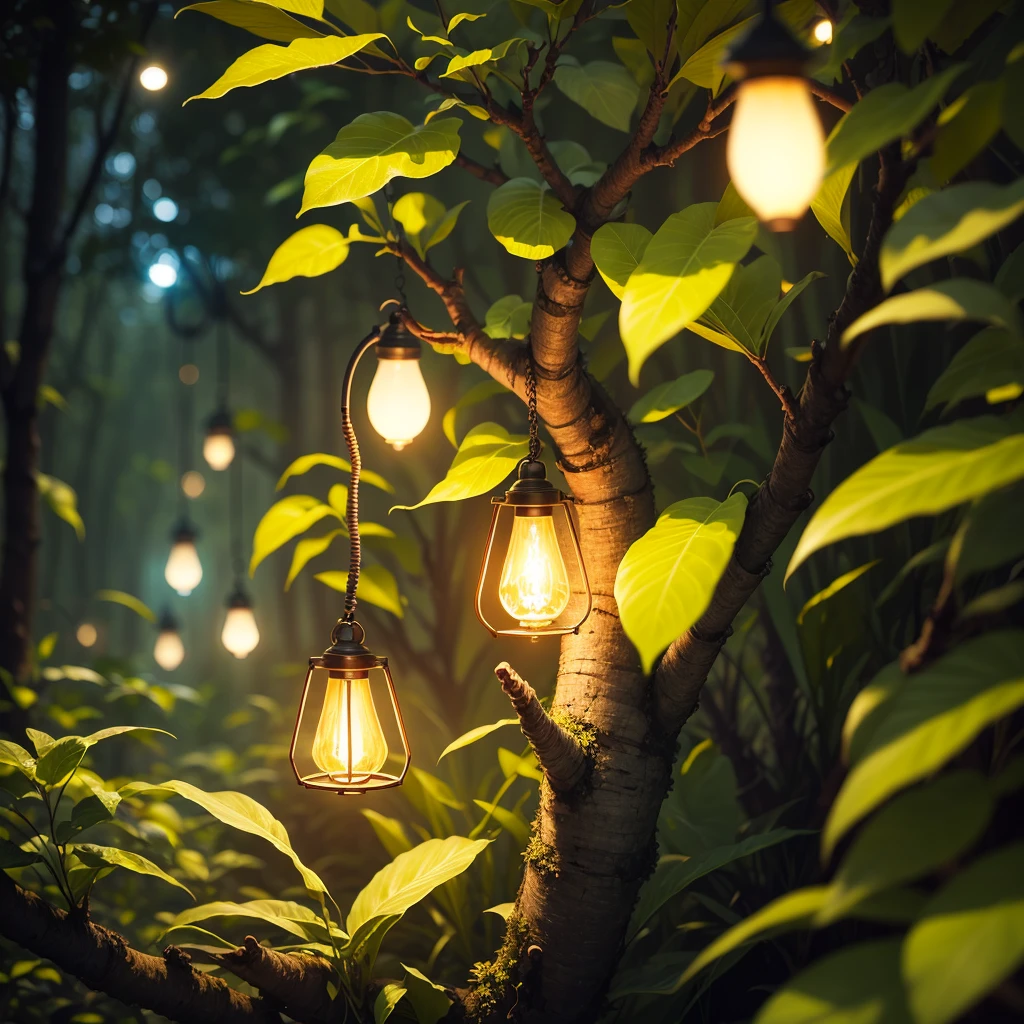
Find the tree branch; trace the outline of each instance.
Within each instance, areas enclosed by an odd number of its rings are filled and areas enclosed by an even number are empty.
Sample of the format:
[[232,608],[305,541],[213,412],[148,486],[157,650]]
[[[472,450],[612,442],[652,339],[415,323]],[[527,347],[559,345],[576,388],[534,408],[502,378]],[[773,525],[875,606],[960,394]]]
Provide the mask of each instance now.
[[455,163],[480,180],[498,186],[504,184],[510,179],[496,166],[489,167],[460,152],[456,157]]
[[141,1006],[183,1024],[279,1024],[280,1016],[264,999],[251,997],[231,988],[225,981],[193,969],[187,956],[170,946],[164,958],[147,955],[130,948],[122,937],[82,917],[72,917],[14,883],[6,874],[0,871],[0,933],[13,942],[49,960],[93,989],[105,993],[127,1004]]
[[552,719],[540,704],[534,689],[513,670],[507,662],[502,662],[494,670],[503,690],[510,699],[520,721],[522,731],[532,747],[552,789],[560,793],[569,792],[583,780],[590,766],[589,759],[575,739]]
[[819,99],[844,112],[848,112],[853,108],[853,103],[833,90],[812,79],[808,79],[807,82],[809,91]]

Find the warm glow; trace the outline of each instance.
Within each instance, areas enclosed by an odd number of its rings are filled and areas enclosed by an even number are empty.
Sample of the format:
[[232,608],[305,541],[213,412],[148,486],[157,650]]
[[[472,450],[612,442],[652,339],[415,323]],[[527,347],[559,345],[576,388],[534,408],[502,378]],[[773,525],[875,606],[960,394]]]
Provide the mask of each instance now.
[[98,634],[96,627],[91,623],[85,622],[80,625],[76,632],[76,639],[81,646],[88,648],[92,646],[97,642]]
[[190,363],[182,365],[179,369],[179,380],[186,385],[191,386],[197,383],[199,378],[199,372],[198,367]]
[[165,569],[165,580],[180,596],[188,596],[202,580],[202,566],[193,540],[188,538],[180,538],[174,541]]
[[181,479],[181,484],[182,490],[187,497],[194,500],[201,496],[205,488],[205,479],[198,471],[190,470],[185,473]]
[[159,634],[154,649],[154,659],[161,668],[167,671],[172,671],[178,667],[184,659],[185,651],[183,643],[179,634],[176,629],[163,629]]
[[221,639],[225,648],[238,659],[243,659],[258,646],[260,636],[252,608],[248,607],[229,607],[222,630]]
[[822,44],[831,44],[833,37],[833,27],[832,22],[828,19],[821,19],[815,25],[813,31],[813,35],[816,41]]
[[149,91],[158,91],[164,88],[168,82],[168,75],[165,69],[158,65],[155,64],[144,67],[140,72],[139,77],[139,81],[143,88]]
[[203,455],[210,468],[216,471],[226,470],[235,456],[235,445],[231,434],[227,432],[213,432],[206,435],[203,446]]
[[735,188],[759,218],[775,230],[790,230],[808,208],[821,183],[825,164],[824,135],[819,117],[806,84],[801,78],[788,76],[767,76],[741,81],[727,146],[728,168]]
[[367,406],[368,416],[373,427],[396,450],[401,450],[421,432],[430,417],[430,397],[417,359],[385,359],[378,359],[378,367],[368,393]]
[[555,533],[553,518],[550,514],[539,516],[518,516],[514,518],[510,541],[499,584],[499,597],[503,608],[525,628],[540,628],[548,625],[566,609],[570,596],[569,580]]
[[330,775],[335,781],[348,782],[355,776],[367,777],[381,769],[387,760],[389,749],[373,701],[367,676],[349,680],[332,677],[328,679],[324,702],[312,747],[312,758],[319,768]]

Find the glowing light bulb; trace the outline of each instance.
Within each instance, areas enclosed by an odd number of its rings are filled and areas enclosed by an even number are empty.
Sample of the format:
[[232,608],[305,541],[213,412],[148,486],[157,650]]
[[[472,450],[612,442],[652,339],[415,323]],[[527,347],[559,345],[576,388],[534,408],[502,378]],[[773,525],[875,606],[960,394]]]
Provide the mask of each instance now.
[[225,648],[238,659],[245,659],[259,644],[260,636],[251,604],[242,593],[231,596],[221,635],[221,639]]
[[139,81],[143,88],[149,91],[158,91],[163,89],[168,83],[168,75],[165,69],[159,65],[153,64],[145,67],[139,72]]
[[511,536],[499,584],[499,598],[504,609],[525,628],[541,628],[548,625],[566,609],[570,596],[569,580],[554,528],[553,517],[549,514],[536,516],[518,516],[514,518]]
[[833,24],[828,18],[819,20],[814,26],[813,31],[814,40],[822,44],[831,44],[833,37]]
[[188,596],[200,582],[203,574],[201,565],[194,541],[194,534],[187,530],[180,530],[174,535],[171,551],[165,567],[165,580],[180,596]]
[[417,359],[380,357],[378,367],[368,393],[367,410],[371,425],[396,451],[400,451],[422,431],[428,421],[430,412],[430,397]]
[[173,671],[182,663],[185,653],[184,645],[176,627],[162,628],[158,636],[154,648],[154,659],[161,668],[167,671]]
[[76,638],[80,645],[87,648],[91,647],[96,643],[98,636],[98,631],[92,623],[84,622],[78,626],[76,633]]
[[825,166],[824,132],[807,85],[799,76],[779,76],[750,77],[740,83],[736,107],[728,136],[727,163],[734,187],[759,218],[776,231],[791,230],[806,211],[820,186]]
[[355,776],[366,778],[381,769],[387,760],[389,750],[374,704],[368,677],[364,675],[353,679],[336,678],[332,675],[328,680],[324,701],[312,747],[312,758],[319,768],[337,781],[349,781]]
[[236,449],[233,438],[229,432],[210,431],[206,434],[203,446],[203,455],[210,468],[216,471],[222,471],[228,468],[234,458]]

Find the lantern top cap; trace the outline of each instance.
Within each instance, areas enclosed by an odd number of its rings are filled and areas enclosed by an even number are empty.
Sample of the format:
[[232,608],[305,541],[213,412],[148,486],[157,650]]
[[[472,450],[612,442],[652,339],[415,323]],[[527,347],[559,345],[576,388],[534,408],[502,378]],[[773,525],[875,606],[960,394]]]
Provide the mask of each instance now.
[[342,670],[361,670],[373,668],[377,665],[377,658],[363,643],[365,632],[362,626],[356,621],[338,620],[331,633],[332,645],[323,653],[322,662],[324,668]]
[[226,604],[229,609],[252,609],[252,602],[243,588],[239,585],[228,597]]
[[506,502],[513,504],[536,505],[551,505],[559,503],[562,499],[561,493],[551,485],[546,476],[546,470],[542,461],[526,458],[519,464],[517,480],[506,493]]
[[206,429],[208,434],[233,433],[233,418],[230,412],[225,408],[220,408],[210,415],[206,422]]
[[721,61],[727,73],[735,78],[740,79],[780,75],[785,76],[801,76],[811,53],[772,12],[770,6],[766,6],[764,14],[727,49]]
[[176,525],[172,532],[172,544],[193,542],[197,539],[198,531],[185,516]]
[[158,624],[158,628],[159,632],[178,632],[180,627],[177,618],[166,608],[161,615]]
[[377,359],[416,360],[421,358],[421,345],[419,341],[406,327],[399,315],[399,311],[391,312],[387,325],[384,328],[376,345]]

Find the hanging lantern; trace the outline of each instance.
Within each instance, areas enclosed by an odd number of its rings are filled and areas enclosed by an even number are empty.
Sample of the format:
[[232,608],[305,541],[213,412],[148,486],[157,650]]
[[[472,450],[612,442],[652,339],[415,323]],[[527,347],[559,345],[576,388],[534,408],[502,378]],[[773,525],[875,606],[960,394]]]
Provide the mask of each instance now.
[[592,597],[571,509],[572,501],[549,483],[542,461],[528,458],[519,464],[518,478],[503,498],[492,498],[494,508],[476,595],[476,615],[492,635],[536,637],[577,632],[592,608]]
[[236,658],[240,660],[245,659],[258,645],[260,636],[251,601],[243,590],[239,587],[230,596],[227,603],[227,611],[221,635],[223,646]]
[[304,787],[341,793],[358,793],[401,785],[411,762],[408,741],[387,659],[375,656],[363,643],[365,632],[357,622],[340,620],[332,631],[332,645],[321,656],[310,658],[290,749],[290,759],[298,782]]
[[825,137],[804,73],[809,52],[772,13],[770,0],[765,0],[763,15],[755,25],[732,45],[722,61],[728,74],[739,80],[738,93],[727,142],[727,165],[736,191],[772,231],[791,231],[808,208],[820,187],[825,167]]
[[195,529],[184,519],[172,535],[172,547],[165,568],[165,580],[180,596],[188,596],[201,581],[203,573],[195,543],[197,535]]
[[160,667],[166,671],[174,671],[182,662],[185,655],[185,649],[180,635],[178,622],[170,612],[166,612],[162,615],[159,625],[159,630],[153,653],[154,659]]
[[213,414],[207,421],[203,447],[203,455],[210,468],[216,471],[227,470],[235,456],[235,447],[232,416],[227,410],[222,409]]
[[368,393],[367,410],[371,425],[396,451],[400,451],[419,435],[428,422],[430,411],[430,397],[420,368],[421,348],[419,340],[408,331],[394,313],[376,343],[378,366]]

